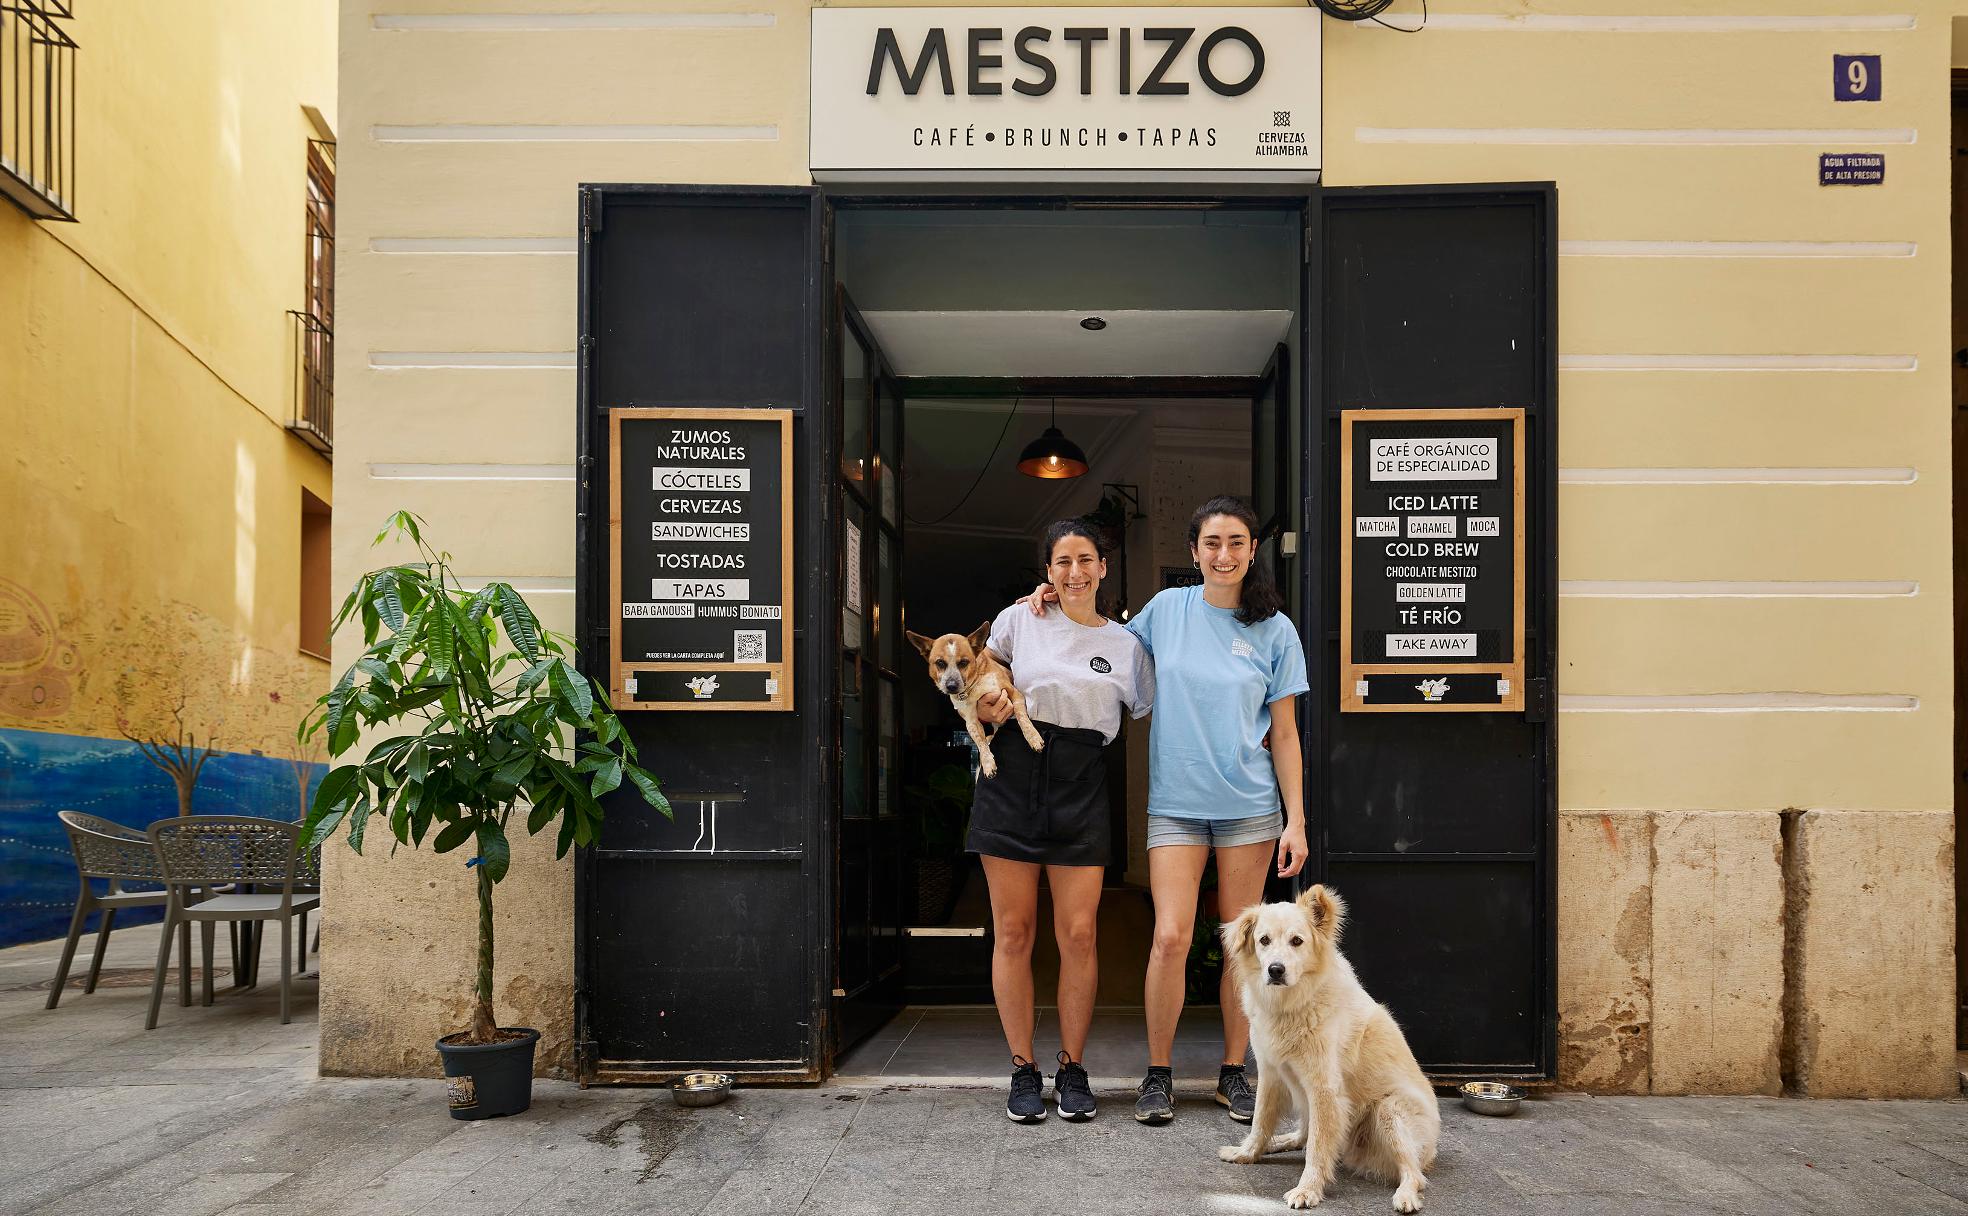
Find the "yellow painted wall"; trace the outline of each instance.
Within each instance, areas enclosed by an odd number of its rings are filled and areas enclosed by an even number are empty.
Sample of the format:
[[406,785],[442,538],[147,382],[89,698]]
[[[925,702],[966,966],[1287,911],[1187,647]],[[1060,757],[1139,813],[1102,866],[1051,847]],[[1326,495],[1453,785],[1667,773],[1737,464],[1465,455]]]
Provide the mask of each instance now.
[[327,664],[298,652],[301,489],[330,499],[331,466],[287,433],[292,347],[285,310],[303,305],[305,142],[316,132],[301,108],[312,105],[332,123],[335,97],[333,5],[323,0],[202,0],[196,3],[85,5],[66,27],[79,44],[76,120],[79,165],[75,224],[41,224],[0,203],[0,627],[0,726],[116,738],[120,717],[139,730],[154,726],[182,687],[194,726],[225,750],[295,756],[293,730],[303,706],[325,688]]
[[[1654,815],[1754,811],[1739,853],[1781,887],[1780,811],[1912,811],[1894,822],[1944,846],[1952,830],[1951,733],[1948,75],[1954,3],[1464,1],[1437,5],[1421,36],[1326,22],[1324,157],[1329,185],[1555,180],[1561,236],[1561,805],[1569,816]],[[532,583],[557,627],[571,615],[575,285],[575,185],[582,181],[805,183],[807,6],[778,0],[609,0],[578,23],[499,30],[479,18],[524,7],[491,0],[343,0],[341,36],[344,110],[337,583],[373,562],[365,546],[374,522],[397,505],[421,510],[466,571]],[[462,870],[401,857],[387,864],[339,861],[329,919],[351,935],[419,943],[411,959],[374,951],[374,971],[325,995],[324,1067],[357,1072],[421,1069],[467,972],[466,940],[433,941],[420,919],[466,907]],[[548,1034],[548,1059],[564,1061],[571,988],[571,873],[531,849],[505,886],[519,936],[502,941],[501,989]],[[1922,1026],[1888,1087],[1922,1093],[1940,1076],[1932,1025],[1950,1003],[1937,989],[1850,1014]],[[1798,958],[1758,958],[1759,1010],[1775,1010],[1806,973],[1837,987],[1833,962],[1796,909]],[[1848,857],[1852,887],[1907,893],[1880,914],[1952,899],[1950,876],[1874,873],[1875,858]],[[1858,51],[1884,55],[1884,101],[1834,103],[1830,55]],[[1819,151],[1885,151],[1884,186],[1818,187]],[[606,12],[763,14],[746,28],[604,28]],[[592,123],[703,127],[695,139],[593,141],[565,128]],[[1565,908],[1598,897],[1605,874],[1586,861],[1561,876],[1560,930],[1593,922]],[[1588,933],[1565,942],[1577,1009],[1605,1002],[1578,959],[1614,949]],[[1627,933],[1643,997],[1652,968],[1683,963]],[[1922,931],[1919,968],[1948,968],[1953,936]],[[1708,370],[1705,358],[1777,355],[1770,370]],[[1751,1063],[1774,1085],[1777,1051],[1762,1030]],[[1619,356],[1649,356],[1684,370],[1603,370]],[[1806,367],[1792,356],[1860,356],[1849,370]],[[773,127],[773,140],[719,138],[718,127]],[[389,1031],[381,1014],[408,1007],[417,1025]],[[1808,853],[1818,867],[1839,856],[1830,834]],[[1795,818],[1800,842],[1831,819]],[[1419,6],[1402,0],[1388,18],[1413,21]],[[1697,949],[1663,927],[1663,950]],[[1765,935],[1756,950],[1784,952],[1783,935]],[[485,127],[527,123],[525,138]]]

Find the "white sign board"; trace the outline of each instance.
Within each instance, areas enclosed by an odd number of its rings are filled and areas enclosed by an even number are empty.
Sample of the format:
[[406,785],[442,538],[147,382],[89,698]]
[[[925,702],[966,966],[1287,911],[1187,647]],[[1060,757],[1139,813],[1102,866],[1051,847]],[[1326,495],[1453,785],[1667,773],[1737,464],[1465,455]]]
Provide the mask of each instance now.
[[1321,17],[1316,7],[1264,8],[821,8],[813,9],[809,165],[817,180],[1236,180],[1317,181],[1320,163]]

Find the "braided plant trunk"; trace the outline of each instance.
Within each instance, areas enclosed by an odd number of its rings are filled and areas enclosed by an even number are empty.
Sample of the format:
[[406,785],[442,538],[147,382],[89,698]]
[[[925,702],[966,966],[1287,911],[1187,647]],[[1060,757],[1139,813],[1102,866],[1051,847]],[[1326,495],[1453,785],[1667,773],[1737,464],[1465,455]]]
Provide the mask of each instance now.
[[478,927],[475,998],[469,1042],[479,1044],[494,1042],[498,1034],[492,1003],[493,973],[494,962],[493,879],[481,846],[480,863],[477,867]]

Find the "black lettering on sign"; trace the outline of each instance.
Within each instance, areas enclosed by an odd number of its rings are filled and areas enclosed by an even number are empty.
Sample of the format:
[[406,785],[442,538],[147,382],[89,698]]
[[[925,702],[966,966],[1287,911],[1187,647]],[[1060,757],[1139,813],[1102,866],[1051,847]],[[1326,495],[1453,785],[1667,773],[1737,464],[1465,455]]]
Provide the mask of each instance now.
[[932,63],[938,67],[944,95],[954,95],[955,90],[944,29],[933,28],[926,37],[913,70],[906,69],[894,30],[888,26],[877,31],[866,93],[871,96],[878,95],[885,64],[892,63],[905,95],[913,96],[918,93]]

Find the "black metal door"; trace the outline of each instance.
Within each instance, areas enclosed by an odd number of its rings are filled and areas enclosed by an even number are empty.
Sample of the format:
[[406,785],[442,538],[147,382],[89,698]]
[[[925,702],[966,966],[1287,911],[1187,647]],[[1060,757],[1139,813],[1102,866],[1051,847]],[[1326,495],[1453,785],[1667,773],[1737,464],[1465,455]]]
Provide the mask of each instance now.
[[[1318,310],[1308,344],[1320,352],[1314,432],[1319,504],[1308,579],[1324,609],[1313,679],[1309,791],[1319,868],[1352,906],[1346,949],[1368,990],[1391,1008],[1425,1067],[1438,1074],[1552,1075],[1555,1067],[1555,888],[1556,406],[1555,189],[1532,185],[1327,190],[1314,217]],[[1338,489],[1339,415],[1346,408],[1523,406],[1526,410],[1527,713],[1341,714],[1338,708]]]
[[901,637],[902,398],[877,342],[843,287],[837,293],[836,325],[830,339],[834,373],[830,380],[840,439],[837,501],[841,535],[837,550],[841,567],[839,750],[840,780],[835,909],[834,1052],[843,1051],[900,1010],[904,848],[901,797],[901,669],[906,648]]
[[577,629],[582,669],[601,677],[608,650],[606,410],[629,406],[785,407],[795,411],[793,560],[804,576],[795,584],[795,712],[623,712],[621,719],[676,809],[674,822],[655,815],[626,794],[612,798],[599,845],[582,852],[576,866],[576,1062],[583,1081],[657,1081],[684,1069],[713,1066],[751,1078],[818,1079],[824,1066],[832,975],[832,798],[838,764],[828,723],[838,702],[838,603],[830,498],[834,482],[815,455],[839,450],[834,418],[823,406],[823,337],[831,307],[826,202],[812,188],[589,186],[581,190]]

